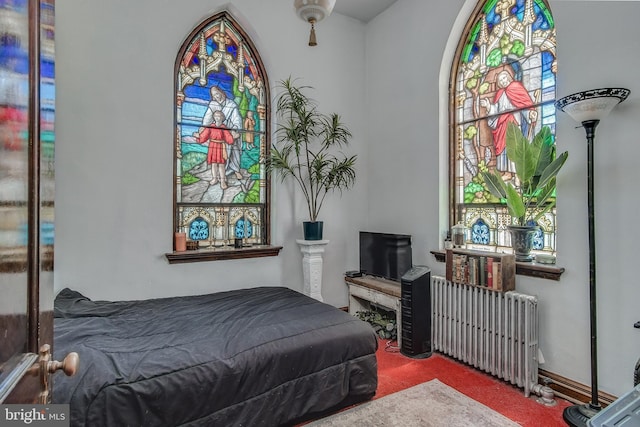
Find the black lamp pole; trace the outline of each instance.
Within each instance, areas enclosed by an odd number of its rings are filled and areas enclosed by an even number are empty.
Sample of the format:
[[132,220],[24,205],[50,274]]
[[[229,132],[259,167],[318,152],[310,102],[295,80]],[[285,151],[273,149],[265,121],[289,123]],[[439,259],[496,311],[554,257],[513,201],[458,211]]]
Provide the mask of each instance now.
[[590,312],[591,355],[591,387],[592,391],[591,402],[589,405],[589,409],[597,412],[601,409],[598,399],[598,377],[597,373],[598,369],[597,358],[597,321],[596,298],[596,260],[594,198],[594,144],[595,130],[600,120],[590,120],[582,123],[586,131],[587,143],[587,158],[588,205],[589,259],[589,264]]
[[587,404],[575,405],[566,408],[563,413],[564,420],[572,427],[587,426],[587,421],[601,410],[598,394],[597,336],[596,284],[596,259],[595,236],[594,191],[594,146],[595,130],[600,120],[588,120],[581,122],[586,131],[587,143],[587,187],[588,221],[589,251],[590,329],[591,353],[591,402]]

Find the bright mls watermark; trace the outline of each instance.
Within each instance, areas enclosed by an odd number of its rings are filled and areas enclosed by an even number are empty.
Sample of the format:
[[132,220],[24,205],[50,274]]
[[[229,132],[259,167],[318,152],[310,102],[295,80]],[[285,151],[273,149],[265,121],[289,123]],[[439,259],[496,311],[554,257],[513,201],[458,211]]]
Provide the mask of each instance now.
[[69,404],[36,405],[10,404],[6,405],[0,405],[0,427],[28,426],[49,427],[69,427]]

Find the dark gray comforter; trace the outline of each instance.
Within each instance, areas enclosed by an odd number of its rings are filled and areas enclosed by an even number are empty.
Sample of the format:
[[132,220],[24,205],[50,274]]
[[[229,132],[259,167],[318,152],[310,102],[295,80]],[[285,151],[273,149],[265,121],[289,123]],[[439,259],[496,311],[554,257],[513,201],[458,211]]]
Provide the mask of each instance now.
[[92,301],[67,288],[56,296],[54,356],[59,360],[72,350],[80,354],[80,369],[74,377],[55,376],[53,403],[71,403],[71,426],[274,426],[291,424],[308,416],[373,397],[377,386],[376,337],[370,325],[338,309],[286,288],[278,287],[260,287],[206,295],[135,301]]

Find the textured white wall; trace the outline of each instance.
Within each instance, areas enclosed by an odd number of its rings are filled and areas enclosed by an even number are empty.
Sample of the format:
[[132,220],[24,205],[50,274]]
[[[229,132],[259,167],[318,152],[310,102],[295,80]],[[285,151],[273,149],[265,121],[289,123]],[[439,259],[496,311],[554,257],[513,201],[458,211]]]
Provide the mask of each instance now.
[[[561,96],[584,90],[601,87],[625,87],[631,89],[630,97],[616,108],[597,128],[594,150],[594,187],[597,269],[598,360],[600,388],[617,395],[629,391],[633,385],[633,368],[640,355],[640,330],[634,329],[633,324],[640,319],[640,290],[633,258],[637,251],[638,235],[636,216],[640,203],[635,195],[640,178],[637,120],[640,115],[640,85],[637,77],[640,60],[636,52],[640,33],[636,18],[640,15],[640,2],[590,2],[583,3],[559,2],[551,4],[556,19],[559,57],[558,89]],[[589,384],[589,288],[586,162],[586,136],[583,128],[576,129],[576,123],[566,115],[558,113],[557,141],[560,147],[570,151],[568,167],[559,184],[559,263],[568,268],[558,286],[545,286],[544,301],[549,301],[544,326],[550,337],[547,344],[550,361],[549,369],[564,372],[567,376]],[[532,282],[525,289],[537,289]]]
[[[176,55],[184,39],[199,22],[227,6],[253,39],[264,61],[275,97],[277,82],[291,75],[316,88],[312,94],[323,111],[340,113],[354,135],[350,152],[359,153],[365,149],[363,100],[364,94],[364,24],[339,14],[317,25],[318,47],[307,47],[309,26],[296,16],[290,1],[235,0],[232,5],[216,0],[196,0],[185,2],[146,0],[85,1],[59,0],[56,4],[57,92],[56,151],[57,181],[56,212],[56,289],[71,287],[96,298],[120,299],[201,293],[261,285],[283,285],[302,290],[302,256],[294,240],[302,238],[301,222],[306,219],[306,208],[298,192],[293,200],[290,186],[273,183],[273,244],[285,246],[279,257],[169,265],[163,254],[172,250],[172,206],[173,72]],[[357,266],[357,230],[366,208],[365,159],[358,164],[358,179],[355,191],[328,197],[320,218],[325,221],[325,238],[330,240],[325,261],[324,300],[335,305],[347,305],[342,273]]]

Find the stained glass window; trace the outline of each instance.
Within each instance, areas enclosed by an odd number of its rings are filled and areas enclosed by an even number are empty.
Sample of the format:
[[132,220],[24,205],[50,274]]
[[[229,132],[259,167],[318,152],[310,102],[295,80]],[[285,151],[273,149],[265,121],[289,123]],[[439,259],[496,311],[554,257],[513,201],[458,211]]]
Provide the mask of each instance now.
[[223,12],[202,23],[190,34],[178,55],[176,63],[175,134],[175,230],[185,232],[188,240],[199,242],[199,248],[232,249],[236,238],[241,238],[244,246],[269,245],[269,188],[264,161],[269,150],[269,107],[268,80],[257,51],[246,34],[228,13]]
[[[511,223],[511,218],[504,202],[493,197],[487,188],[480,171],[497,170],[506,182],[510,180],[517,186],[513,164],[506,158],[505,137],[507,123],[516,123],[529,138],[547,125],[555,136],[556,58],[555,24],[547,3],[542,0],[488,0],[480,3],[471,18],[458,48],[458,55],[452,75],[452,99],[454,123],[451,140],[452,168],[451,172],[453,201],[451,223],[462,222],[469,231],[466,244],[468,248],[510,252],[510,236],[505,227]],[[537,222],[541,229],[536,237],[534,253],[538,251],[555,254],[556,213],[554,208],[544,214]]]

